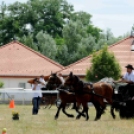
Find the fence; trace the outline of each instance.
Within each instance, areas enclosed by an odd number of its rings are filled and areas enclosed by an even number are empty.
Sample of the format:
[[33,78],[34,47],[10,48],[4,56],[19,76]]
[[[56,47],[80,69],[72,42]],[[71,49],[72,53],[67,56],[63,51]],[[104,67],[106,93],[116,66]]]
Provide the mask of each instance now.
[[[32,91],[32,89],[15,88],[3,88],[5,89],[0,89],[0,103],[10,103],[8,102],[12,99],[14,99],[15,103],[18,104],[31,104],[32,102],[33,92],[37,92],[36,91]],[[56,90],[48,90],[46,91],[41,91],[42,93],[49,94],[57,94],[57,99],[58,97],[58,91]]]

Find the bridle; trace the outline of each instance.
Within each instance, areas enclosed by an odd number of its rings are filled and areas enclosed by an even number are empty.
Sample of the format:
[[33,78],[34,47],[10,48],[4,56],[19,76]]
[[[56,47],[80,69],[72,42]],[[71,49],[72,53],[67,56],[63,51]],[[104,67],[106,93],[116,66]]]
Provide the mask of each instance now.
[[55,77],[53,74],[51,77],[50,75],[48,82],[48,86],[49,86],[53,88],[55,87],[56,88],[60,88],[62,84],[62,80],[61,82],[60,78],[57,78],[59,77],[55,75]]

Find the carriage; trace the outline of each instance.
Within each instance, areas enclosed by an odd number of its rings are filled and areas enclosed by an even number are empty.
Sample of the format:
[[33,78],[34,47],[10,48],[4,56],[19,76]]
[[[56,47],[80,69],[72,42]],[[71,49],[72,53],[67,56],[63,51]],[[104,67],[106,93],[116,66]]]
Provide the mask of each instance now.
[[127,85],[127,83],[113,83],[114,80],[111,78],[104,78],[100,80],[100,81],[108,83],[113,86],[114,90],[114,94],[113,99],[115,109],[119,112],[120,119],[121,118],[133,118],[134,116],[134,92],[131,92],[131,95],[130,92],[127,92],[125,95],[122,90],[119,90],[119,87],[123,85]]

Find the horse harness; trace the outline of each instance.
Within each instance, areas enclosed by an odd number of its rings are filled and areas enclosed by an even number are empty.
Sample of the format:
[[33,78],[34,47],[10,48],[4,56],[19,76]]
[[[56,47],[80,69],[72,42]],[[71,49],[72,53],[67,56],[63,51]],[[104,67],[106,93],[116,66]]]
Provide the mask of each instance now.
[[[107,97],[100,95],[96,93],[95,92],[94,87],[92,83],[84,83],[83,90],[84,88],[85,87],[89,85],[90,85],[91,89],[90,87],[91,91],[81,90],[81,92],[75,92],[78,94],[90,94],[103,98],[107,98]],[[102,87],[101,86],[101,82],[100,85],[101,89]]]

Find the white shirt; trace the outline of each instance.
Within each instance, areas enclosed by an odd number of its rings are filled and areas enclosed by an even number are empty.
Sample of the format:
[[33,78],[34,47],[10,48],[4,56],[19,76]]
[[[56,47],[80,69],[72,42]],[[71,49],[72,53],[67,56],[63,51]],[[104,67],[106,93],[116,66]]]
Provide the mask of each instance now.
[[42,78],[41,78],[38,80],[44,84],[46,85],[44,85],[41,87],[46,87],[47,82],[46,84],[46,81]]
[[59,76],[60,79],[62,83],[63,86],[65,81],[63,77]]
[[134,71],[132,71],[129,75],[128,71],[123,77],[123,79],[134,82]]
[[[41,87],[42,89],[43,85],[41,84],[39,84],[37,85],[35,90],[33,90],[33,97],[39,97],[37,96],[42,97]],[[34,88],[35,84],[32,84],[32,90]]]

